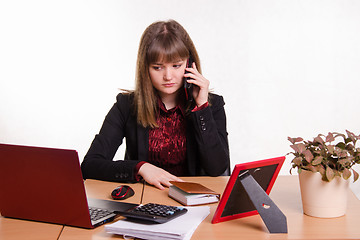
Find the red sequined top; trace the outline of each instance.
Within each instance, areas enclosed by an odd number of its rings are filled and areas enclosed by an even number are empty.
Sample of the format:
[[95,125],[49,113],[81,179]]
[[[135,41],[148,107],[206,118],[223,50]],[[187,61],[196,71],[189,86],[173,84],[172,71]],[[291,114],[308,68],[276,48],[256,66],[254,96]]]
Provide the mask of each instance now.
[[[160,111],[157,120],[158,128],[153,128],[149,129],[149,157],[148,162],[163,169],[176,176],[187,176],[186,153],[186,128],[185,113],[183,107],[179,105],[169,110],[166,109],[163,103],[159,100]],[[141,166],[147,162],[143,161],[136,165],[135,171],[136,175]],[[208,103],[206,103],[200,107],[196,107],[191,111],[198,111],[208,106]],[[141,176],[136,176],[137,180],[139,180]]]
[[185,117],[183,109],[179,105],[169,110],[166,109],[162,102],[160,104],[159,116],[157,119],[158,128],[153,128],[149,130],[149,163],[150,163],[164,169],[174,175],[178,176],[182,176],[186,175],[186,134]]

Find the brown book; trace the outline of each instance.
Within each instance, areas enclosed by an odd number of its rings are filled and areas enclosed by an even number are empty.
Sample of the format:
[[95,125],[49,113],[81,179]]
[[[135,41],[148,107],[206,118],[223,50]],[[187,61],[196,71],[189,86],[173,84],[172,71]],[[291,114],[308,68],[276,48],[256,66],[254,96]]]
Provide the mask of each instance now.
[[171,181],[172,186],[170,186],[169,191],[169,196],[184,205],[190,206],[191,205],[198,205],[211,203],[218,202],[221,195],[217,193],[201,184],[193,182],[179,182]]

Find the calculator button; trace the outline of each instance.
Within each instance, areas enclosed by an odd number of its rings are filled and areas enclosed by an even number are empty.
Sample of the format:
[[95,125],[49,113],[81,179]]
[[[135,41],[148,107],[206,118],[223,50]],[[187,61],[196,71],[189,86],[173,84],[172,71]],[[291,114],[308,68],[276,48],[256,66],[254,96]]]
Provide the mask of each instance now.
[[182,207],[178,207],[158,204],[150,203],[149,204],[141,205],[129,211],[121,214],[130,219],[134,218],[137,219],[146,220],[157,223],[163,223],[168,221],[187,212],[187,209]]

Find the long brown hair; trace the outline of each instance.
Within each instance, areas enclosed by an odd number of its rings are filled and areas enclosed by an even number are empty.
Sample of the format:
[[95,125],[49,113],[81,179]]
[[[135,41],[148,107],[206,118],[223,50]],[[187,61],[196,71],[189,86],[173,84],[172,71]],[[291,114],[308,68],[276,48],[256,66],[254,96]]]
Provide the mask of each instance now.
[[163,21],[155,22],[146,28],[140,40],[139,48],[138,52],[136,70],[136,84],[134,94],[134,101],[137,118],[138,123],[145,127],[157,127],[156,118],[158,110],[158,100],[157,93],[152,84],[149,73],[149,68],[150,64],[159,61],[169,62],[176,61],[180,59],[187,59],[191,55],[196,65],[199,72],[201,73],[200,61],[195,47],[190,37],[184,28],[179,23],[174,20],[167,21]]

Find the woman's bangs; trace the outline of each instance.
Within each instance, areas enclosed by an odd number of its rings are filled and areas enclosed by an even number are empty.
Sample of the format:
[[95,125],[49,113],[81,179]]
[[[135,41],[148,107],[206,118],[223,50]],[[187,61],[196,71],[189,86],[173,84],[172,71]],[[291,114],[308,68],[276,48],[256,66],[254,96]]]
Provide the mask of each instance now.
[[177,61],[185,59],[189,57],[189,52],[183,42],[177,39],[174,39],[164,38],[162,39],[155,39],[148,49],[147,57],[148,61],[148,63],[163,62],[167,63],[172,62],[177,62]]

